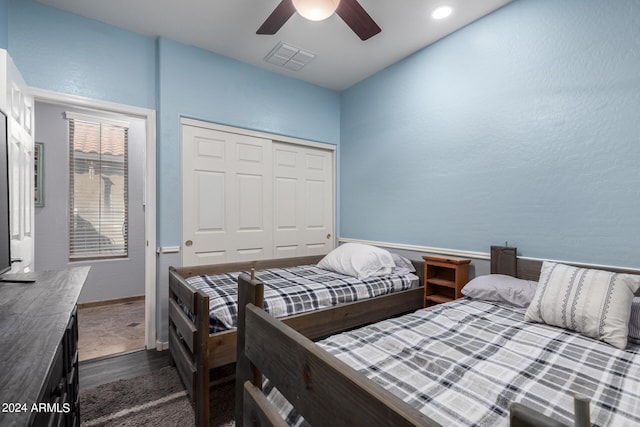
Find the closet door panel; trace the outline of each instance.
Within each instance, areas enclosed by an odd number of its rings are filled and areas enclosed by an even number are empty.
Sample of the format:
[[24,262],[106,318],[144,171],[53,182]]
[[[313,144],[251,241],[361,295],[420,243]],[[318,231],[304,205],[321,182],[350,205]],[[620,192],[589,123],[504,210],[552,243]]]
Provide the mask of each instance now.
[[224,204],[225,193],[224,189],[225,185],[225,176],[223,173],[209,172],[196,172],[198,201],[197,210],[194,210],[193,214],[197,214],[196,219],[197,228],[195,233],[207,233],[224,232],[225,225]]
[[271,144],[270,140],[224,132],[194,126],[182,125],[182,135],[183,201],[182,205],[183,265],[197,265],[268,258],[272,258],[272,201]]
[[274,230],[274,252],[276,257],[319,255],[327,253],[334,247],[333,228],[333,153],[329,150],[283,143],[274,142],[274,185],[276,196],[274,207],[276,222]]

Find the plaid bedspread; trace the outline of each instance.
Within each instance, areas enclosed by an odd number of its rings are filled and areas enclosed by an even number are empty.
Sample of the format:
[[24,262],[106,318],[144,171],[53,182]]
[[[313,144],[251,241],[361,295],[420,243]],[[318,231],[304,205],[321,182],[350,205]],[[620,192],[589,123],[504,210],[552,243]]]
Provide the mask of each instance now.
[[[389,276],[374,277],[361,281],[356,278],[321,269],[313,265],[285,268],[261,270],[256,272],[256,279],[264,283],[265,310],[275,317],[283,317],[328,307],[343,303],[351,302],[388,294],[418,286],[418,277],[413,274],[393,274]],[[203,290],[210,298],[210,333],[236,328],[237,322],[237,278],[240,272],[223,274],[191,277],[186,280],[192,287]]]
[[[509,403],[519,402],[573,426],[573,395],[578,393],[591,399],[591,422],[598,426],[640,426],[640,345],[631,343],[624,352],[601,342],[556,327],[524,322],[524,310],[491,303],[462,299],[331,337],[320,342],[320,346],[444,426],[507,426],[509,422]],[[292,426],[306,424],[272,387],[266,384],[264,389],[271,400],[278,401],[283,415]]]

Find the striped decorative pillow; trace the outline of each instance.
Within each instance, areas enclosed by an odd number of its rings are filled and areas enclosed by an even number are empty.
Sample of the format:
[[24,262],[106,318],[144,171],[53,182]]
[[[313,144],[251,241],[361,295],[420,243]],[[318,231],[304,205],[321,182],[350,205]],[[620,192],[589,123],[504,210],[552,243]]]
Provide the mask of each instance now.
[[576,331],[586,336],[601,340],[621,349],[626,347],[629,328],[630,312],[634,294],[640,287],[640,276],[627,274],[615,273],[600,270],[579,268],[550,262],[544,262],[541,271],[540,279],[532,302],[525,315],[526,321],[543,323]]

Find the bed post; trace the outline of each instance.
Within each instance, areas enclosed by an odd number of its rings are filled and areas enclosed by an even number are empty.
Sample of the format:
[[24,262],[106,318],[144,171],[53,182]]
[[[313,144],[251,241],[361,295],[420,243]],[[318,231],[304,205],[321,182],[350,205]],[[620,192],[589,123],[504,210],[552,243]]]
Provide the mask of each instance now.
[[574,423],[570,425],[567,424],[543,414],[521,403],[514,402],[510,404],[510,427],[591,427],[590,412],[590,402],[587,397],[580,395],[574,395]]
[[524,405],[524,404],[514,402],[510,404],[510,418],[509,427],[571,427],[566,424],[556,419],[552,418]]
[[263,308],[264,302],[264,287],[262,283],[251,279],[247,274],[241,274],[238,278],[238,308],[236,358],[236,383],[235,406],[235,420],[236,426],[243,426],[244,383],[249,380],[256,386],[261,388],[261,376],[245,355],[245,318],[246,306],[250,303],[260,308]]
[[[169,305],[171,305],[171,301],[176,299],[176,295],[171,286],[172,275],[175,271],[175,268],[173,266],[169,266],[168,271],[169,269]],[[176,363],[172,354],[173,348],[169,345],[169,362],[171,367],[177,367]],[[172,327],[172,319],[170,313],[169,318],[169,331]]]
[[208,340],[209,332],[209,297],[197,292],[196,305],[197,342],[194,347],[195,353],[196,376],[195,383],[195,393],[194,400],[196,404],[196,426],[209,427],[209,409],[210,405],[209,396],[209,344]]
[[517,277],[517,254],[516,256],[517,249],[514,247],[504,246],[491,246],[491,257],[490,274],[502,274]]

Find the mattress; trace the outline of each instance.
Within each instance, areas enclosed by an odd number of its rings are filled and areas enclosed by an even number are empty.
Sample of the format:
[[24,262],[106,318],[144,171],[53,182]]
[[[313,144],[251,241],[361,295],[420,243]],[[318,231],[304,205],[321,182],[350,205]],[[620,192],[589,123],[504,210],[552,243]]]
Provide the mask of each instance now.
[[[333,336],[320,342],[320,346],[403,400],[444,426],[509,426],[509,404],[518,402],[573,426],[573,395],[579,394],[591,399],[591,420],[594,426],[621,426],[640,425],[640,345],[631,343],[623,350],[564,329],[541,324],[524,322],[524,309],[465,298]],[[280,412],[290,425],[307,425],[304,421],[267,381],[263,390],[280,408]]]
[[[276,268],[257,271],[255,277],[264,284],[265,310],[275,317],[283,317],[334,306],[338,304],[347,303],[389,294],[398,291],[419,287],[419,279],[415,274],[399,269],[390,275],[370,278],[363,280],[319,268],[314,265],[305,265],[286,268]],[[186,279],[187,283],[194,288],[204,291],[210,298],[209,308],[211,333],[232,329],[237,326],[237,278],[240,272],[233,272],[224,274],[196,276]]]

